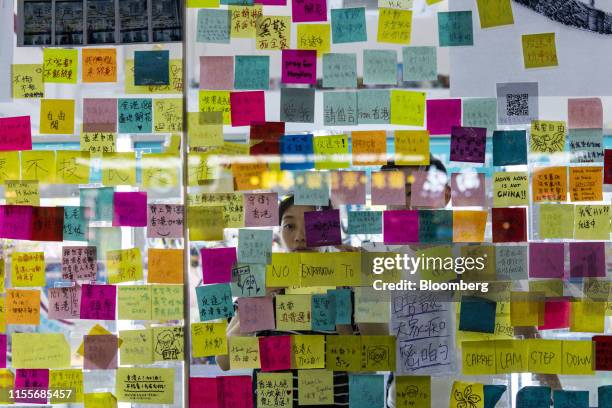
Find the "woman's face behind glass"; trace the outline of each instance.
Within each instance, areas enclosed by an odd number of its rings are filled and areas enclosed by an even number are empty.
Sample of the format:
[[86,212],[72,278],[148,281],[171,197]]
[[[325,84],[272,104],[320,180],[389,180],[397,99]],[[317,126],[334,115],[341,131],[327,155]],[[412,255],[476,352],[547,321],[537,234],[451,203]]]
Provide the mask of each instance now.
[[304,212],[315,211],[315,207],[312,206],[292,205],[285,211],[281,220],[281,241],[283,248],[289,252],[307,251],[310,250],[306,245],[305,231]]

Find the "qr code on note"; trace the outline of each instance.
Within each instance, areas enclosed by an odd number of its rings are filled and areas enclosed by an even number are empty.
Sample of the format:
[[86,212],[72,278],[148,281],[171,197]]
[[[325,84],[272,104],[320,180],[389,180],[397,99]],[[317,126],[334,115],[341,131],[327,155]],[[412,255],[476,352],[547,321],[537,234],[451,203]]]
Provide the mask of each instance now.
[[522,93],[520,94],[506,94],[506,108],[507,116],[529,116],[529,95],[526,93]]

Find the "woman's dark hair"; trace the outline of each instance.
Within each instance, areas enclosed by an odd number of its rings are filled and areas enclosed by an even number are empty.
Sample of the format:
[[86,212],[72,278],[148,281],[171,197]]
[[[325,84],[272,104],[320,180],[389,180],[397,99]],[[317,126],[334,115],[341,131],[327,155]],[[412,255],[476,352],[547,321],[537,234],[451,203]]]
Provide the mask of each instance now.
[[[279,226],[282,221],[283,216],[286,211],[291,207],[295,205],[295,201],[294,196],[293,194],[289,194],[280,201],[279,206]],[[318,207],[320,208],[318,209],[325,210],[332,209],[331,202],[331,200],[327,206]]]
[[422,167],[428,170],[433,167],[439,171],[443,172],[447,175],[447,170],[443,163],[432,155],[430,155],[430,161],[429,165],[418,166],[404,165],[398,165],[392,160],[387,162],[387,164],[382,166],[380,170],[396,170],[408,167]]

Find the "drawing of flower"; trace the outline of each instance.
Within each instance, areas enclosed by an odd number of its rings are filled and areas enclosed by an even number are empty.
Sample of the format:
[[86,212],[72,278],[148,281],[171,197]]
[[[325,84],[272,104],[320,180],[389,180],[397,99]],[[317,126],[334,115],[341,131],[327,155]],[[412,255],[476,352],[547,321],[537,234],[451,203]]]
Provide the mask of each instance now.
[[455,389],[455,399],[457,402],[457,408],[477,408],[477,403],[481,401],[480,395],[472,394],[472,385],[468,385],[463,391],[463,393],[459,390]]

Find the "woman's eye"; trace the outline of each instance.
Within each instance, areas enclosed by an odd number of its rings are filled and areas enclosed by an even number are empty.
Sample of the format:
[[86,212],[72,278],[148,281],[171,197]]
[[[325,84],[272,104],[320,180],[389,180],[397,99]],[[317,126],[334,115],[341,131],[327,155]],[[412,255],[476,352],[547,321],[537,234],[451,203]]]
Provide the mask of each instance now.
[[294,225],[292,224],[284,224],[283,227],[283,229],[288,230],[292,230],[294,229]]

